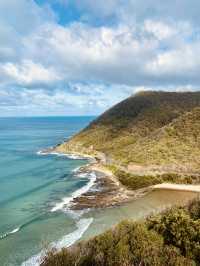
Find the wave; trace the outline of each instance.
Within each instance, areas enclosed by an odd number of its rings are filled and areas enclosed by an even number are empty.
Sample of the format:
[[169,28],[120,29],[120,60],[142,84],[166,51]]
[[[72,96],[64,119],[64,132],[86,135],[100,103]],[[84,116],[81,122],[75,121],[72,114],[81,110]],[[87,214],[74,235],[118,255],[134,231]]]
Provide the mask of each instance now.
[[13,230],[2,235],[0,235],[0,240],[1,240],[9,236],[10,235],[17,233],[21,228],[22,227],[18,227],[14,229]]
[[53,151],[47,150],[40,150],[42,151],[38,151],[37,154],[38,155],[42,156],[49,155],[55,155],[59,157],[66,157],[70,159],[77,160],[86,160],[90,158],[90,157],[87,158],[86,156],[76,155],[78,154],[73,154],[61,153]]
[[51,212],[56,212],[54,211],[62,210],[64,207],[65,206],[72,202],[73,200],[74,199],[81,196],[81,195],[86,193],[87,192],[91,189],[95,182],[97,177],[96,176],[95,172],[90,172],[92,173],[87,173],[88,178],[89,176],[89,181],[86,185],[72,193],[72,194],[70,197],[66,197],[62,199],[62,201],[56,204],[51,210]]
[[33,218],[22,224],[18,227],[17,227],[14,229],[8,232],[1,235],[0,236],[0,240],[1,240],[9,236],[18,232],[25,227],[26,227],[31,224],[37,221],[42,219],[43,218],[45,214],[40,214],[40,215]]
[[[79,220],[76,224],[77,228],[76,230],[68,234],[58,241],[51,244],[50,244],[49,248],[52,249],[52,248],[56,248],[57,250],[58,251],[65,247],[68,247],[72,245],[82,237],[83,235],[87,230],[93,221],[93,218],[86,218]],[[21,266],[38,266],[41,264],[46,253],[46,250],[42,250],[39,254],[33,256],[29,259],[27,261],[23,262]]]
[[80,173],[80,170],[82,166],[80,166],[72,170],[73,175],[74,174],[76,174]]
[[77,222],[77,229],[71,233],[65,236],[59,241],[56,243],[55,244],[55,248],[59,250],[63,248],[64,247],[68,247],[75,243],[78,239],[79,240],[89,227],[93,221],[93,218],[84,218]]

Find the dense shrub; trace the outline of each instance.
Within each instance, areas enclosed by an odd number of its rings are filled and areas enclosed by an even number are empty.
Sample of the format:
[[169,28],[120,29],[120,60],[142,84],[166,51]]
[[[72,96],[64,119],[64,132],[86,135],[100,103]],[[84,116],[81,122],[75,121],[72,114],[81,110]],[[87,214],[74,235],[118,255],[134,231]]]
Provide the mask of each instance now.
[[157,184],[166,182],[170,183],[185,184],[195,184],[200,182],[200,177],[198,176],[192,176],[182,175],[174,173],[170,173],[158,175],[137,175],[133,174],[120,170],[113,166],[110,168],[117,177],[121,183],[129,188],[134,190],[150,186]]
[[134,190],[146,187],[157,184],[162,183],[162,179],[158,176],[154,176],[146,175],[145,176],[135,175],[128,173],[124,171],[118,170],[117,171],[116,169],[115,174],[118,178],[121,183],[129,188]]
[[200,219],[200,198],[198,198],[192,201],[188,204],[188,210],[190,214],[191,217],[195,220]]
[[168,245],[172,245],[180,249],[182,255],[193,259],[200,264],[200,220],[193,220],[192,215],[188,212],[187,208],[175,207],[162,214],[148,219],[147,222],[148,229],[154,230],[163,236],[164,242]]
[[191,266],[200,265],[200,229],[199,210],[200,200],[195,200],[185,207],[175,207],[155,216],[148,217],[146,221],[142,223],[138,223],[131,221],[125,221],[121,223],[113,229],[106,232],[86,242],[82,242],[70,249],[64,249],[56,254],[55,250],[48,252],[41,266],[137,266],[141,265],[148,266]]

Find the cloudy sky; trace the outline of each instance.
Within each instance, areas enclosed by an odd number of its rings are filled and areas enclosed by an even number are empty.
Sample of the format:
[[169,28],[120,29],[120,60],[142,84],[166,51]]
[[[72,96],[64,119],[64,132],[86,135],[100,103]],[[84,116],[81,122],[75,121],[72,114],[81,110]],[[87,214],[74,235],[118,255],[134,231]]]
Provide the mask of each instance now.
[[198,90],[200,81],[200,0],[194,0],[125,0],[0,0],[0,116],[75,115],[84,115],[99,114],[107,108],[137,91],[150,89],[159,90]]

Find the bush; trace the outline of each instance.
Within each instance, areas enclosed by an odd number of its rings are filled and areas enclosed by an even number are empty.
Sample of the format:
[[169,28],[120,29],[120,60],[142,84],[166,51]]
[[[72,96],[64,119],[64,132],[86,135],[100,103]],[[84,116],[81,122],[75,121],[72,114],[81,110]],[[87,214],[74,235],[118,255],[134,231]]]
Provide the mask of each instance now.
[[188,204],[188,210],[190,214],[190,216],[193,217],[191,218],[195,220],[200,219],[200,198],[198,197],[199,198],[195,199]]
[[[149,266],[191,266],[200,265],[200,247],[199,243],[200,239],[200,221],[192,218],[193,210],[190,214],[187,207],[183,208],[179,207],[173,208],[161,214],[154,216],[148,218],[145,223],[138,223],[130,221],[125,221],[121,223],[113,229],[106,232],[86,242],[84,242],[70,249],[64,249],[60,252],[50,251],[46,256],[41,266],[136,266],[140,265]],[[197,200],[189,205],[190,206],[196,206]]]
[[149,229],[154,230],[163,236],[165,244],[174,246],[178,248],[183,256],[193,259],[199,263],[200,263],[200,220],[193,220],[186,208],[177,207],[169,210],[161,215],[154,217],[150,217],[147,221],[147,225]]
[[115,173],[115,174],[118,178],[121,183],[129,188],[134,190],[146,187],[157,184],[162,183],[162,178],[161,180],[160,176],[150,176],[148,175],[142,176],[130,174],[120,170],[116,170]]
[[117,169],[117,167],[112,165],[110,168],[112,171],[118,178],[121,183],[129,188],[134,190],[150,186],[161,183],[167,182],[171,183],[184,184],[191,184],[199,182],[199,176],[186,176],[174,173],[168,173],[160,175],[146,175],[140,176],[142,175],[136,175]]

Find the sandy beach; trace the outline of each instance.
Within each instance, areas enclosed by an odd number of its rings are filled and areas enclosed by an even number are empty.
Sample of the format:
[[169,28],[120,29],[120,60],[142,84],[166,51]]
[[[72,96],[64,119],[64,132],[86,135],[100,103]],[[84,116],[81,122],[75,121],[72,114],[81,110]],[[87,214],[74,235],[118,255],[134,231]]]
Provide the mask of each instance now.
[[165,183],[161,183],[163,184],[154,185],[153,188],[154,190],[158,189],[173,190],[182,191],[195,192],[200,193],[200,185],[196,185],[184,184],[177,184]]

